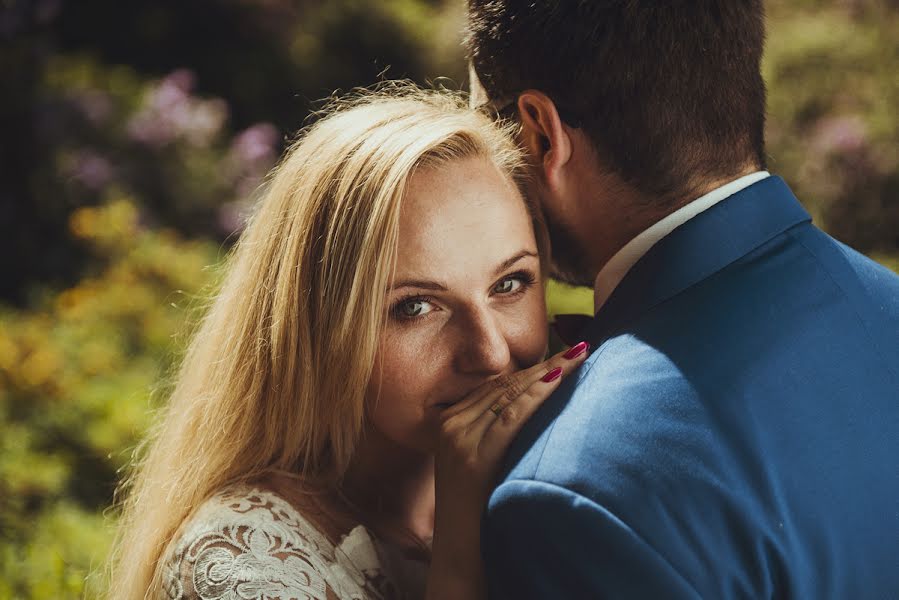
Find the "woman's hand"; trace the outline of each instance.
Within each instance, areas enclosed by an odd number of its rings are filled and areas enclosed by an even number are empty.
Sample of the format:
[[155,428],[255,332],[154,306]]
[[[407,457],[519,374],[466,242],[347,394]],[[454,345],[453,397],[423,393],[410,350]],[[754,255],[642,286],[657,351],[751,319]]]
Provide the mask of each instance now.
[[434,542],[426,596],[428,600],[447,599],[471,600],[486,596],[480,553],[480,517],[493,486],[502,459],[515,436],[548,396],[557,388],[563,378],[576,369],[587,356],[589,344],[582,342],[530,368],[492,380],[444,411],[441,434],[435,461],[436,497]]

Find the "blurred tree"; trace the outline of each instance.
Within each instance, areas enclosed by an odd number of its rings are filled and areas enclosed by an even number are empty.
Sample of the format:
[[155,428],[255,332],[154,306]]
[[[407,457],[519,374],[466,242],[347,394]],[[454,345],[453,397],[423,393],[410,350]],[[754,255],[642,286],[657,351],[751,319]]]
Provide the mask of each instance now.
[[259,120],[271,121],[283,131],[297,130],[313,102],[338,90],[375,83],[384,71],[390,78],[408,78],[421,82],[438,75],[455,76],[460,83],[465,77],[458,40],[463,6],[460,2],[405,0],[366,1],[362,0],[204,0],[186,3],[175,0],[164,0],[118,3],[105,0],[83,0],[63,3],[56,26],[61,51],[88,52],[108,64],[127,64],[137,71],[159,77],[187,65],[197,74],[198,92],[228,98],[236,127],[245,127]]
[[216,273],[206,267],[219,261],[215,244],[205,241],[186,241],[172,231],[143,228],[136,204],[127,197],[113,196],[102,207],[76,209],[70,220],[71,233],[88,244],[97,260],[95,272],[59,294],[46,294],[27,312],[5,309],[0,316],[0,597],[54,598],[79,597],[86,589],[88,572],[101,566],[111,535],[100,514],[110,502],[118,471],[130,459],[130,450],[148,426],[156,399],[165,396],[165,378],[182,344],[172,336],[201,308],[200,291],[214,282]]
[[[458,42],[463,6],[453,1],[395,0],[374,3],[357,0],[289,2],[285,0],[208,0],[186,3],[170,0],[115,2],[100,0],[9,0],[0,10],[0,40],[4,45],[0,74],[16,93],[1,96],[0,165],[0,237],[7,251],[0,253],[0,298],[24,306],[34,285],[57,287],[75,283],[91,259],[64,226],[72,209],[98,202],[98,190],[117,183],[140,197],[146,217],[189,234],[225,239],[231,232],[222,229],[214,216],[217,205],[234,201],[227,174],[210,172],[230,132],[254,128],[256,142],[265,141],[277,156],[285,138],[301,127],[313,103],[337,90],[372,84],[384,77],[407,77],[422,83],[439,75],[453,75],[461,85],[465,75]],[[184,146],[209,148],[204,155]]]
[[769,30],[764,72],[769,91],[768,143],[771,169],[786,177],[823,229],[862,252],[899,256],[899,77],[899,3],[880,0],[803,1],[769,0]]

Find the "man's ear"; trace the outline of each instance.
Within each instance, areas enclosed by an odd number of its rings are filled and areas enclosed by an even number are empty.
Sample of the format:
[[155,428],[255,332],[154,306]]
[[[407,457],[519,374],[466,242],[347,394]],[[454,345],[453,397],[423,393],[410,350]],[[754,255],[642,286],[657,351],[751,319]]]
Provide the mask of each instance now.
[[554,188],[560,181],[561,173],[572,156],[572,142],[566,127],[560,117],[553,101],[545,94],[537,90],[526,90],[519,95],[517,106],[522,127],[520,140],[534,161],[542,167],[547,183]]

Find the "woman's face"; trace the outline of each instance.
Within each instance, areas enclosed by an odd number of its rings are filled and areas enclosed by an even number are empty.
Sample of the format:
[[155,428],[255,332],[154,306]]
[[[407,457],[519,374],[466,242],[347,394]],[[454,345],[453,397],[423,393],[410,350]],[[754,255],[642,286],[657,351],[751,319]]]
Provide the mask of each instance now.
[[387,295],[389,316],[382,336],[368,393],[370,418],[378,432],[402,447],[429,452],[435,449],[441,411],[490,379],[536,364],[544,357],[547,341],[545,305],[537,247],[529,214],[515,186],[486,158],[459,159],[441,167],[421,170],[412,177],[401,215],[396,270]]

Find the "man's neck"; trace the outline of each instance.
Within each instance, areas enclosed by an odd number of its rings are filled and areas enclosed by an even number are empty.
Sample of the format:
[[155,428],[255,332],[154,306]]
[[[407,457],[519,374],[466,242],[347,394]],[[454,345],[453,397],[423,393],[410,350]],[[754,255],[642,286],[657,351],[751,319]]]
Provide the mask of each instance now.
[[594,311],[599,311],[628,272],[653,246],[679,227],[723,200],[769,175],[766,171],[756,171],[710,187],[697,198],[689,202],[681,203],[679,207],[656,220],[629,241],[604,263],[594,281]]
[[720,187],[739,178],[757,171],[759,167],[749,164],[732,175],[713,178],[706,178],[690,185],[690,191],[681,198],[673,201],[650,197],[642,194],[617,180],[599,188],[604,190],[603,196],[616,199],[614,203],[604,203],[605,210],[594,220],[603,224],[599,234],[595,238],[600,242],[591,248],[591,261],[594,271],[594,278],[613,257],[633,239],[663,219],[699,198]]

